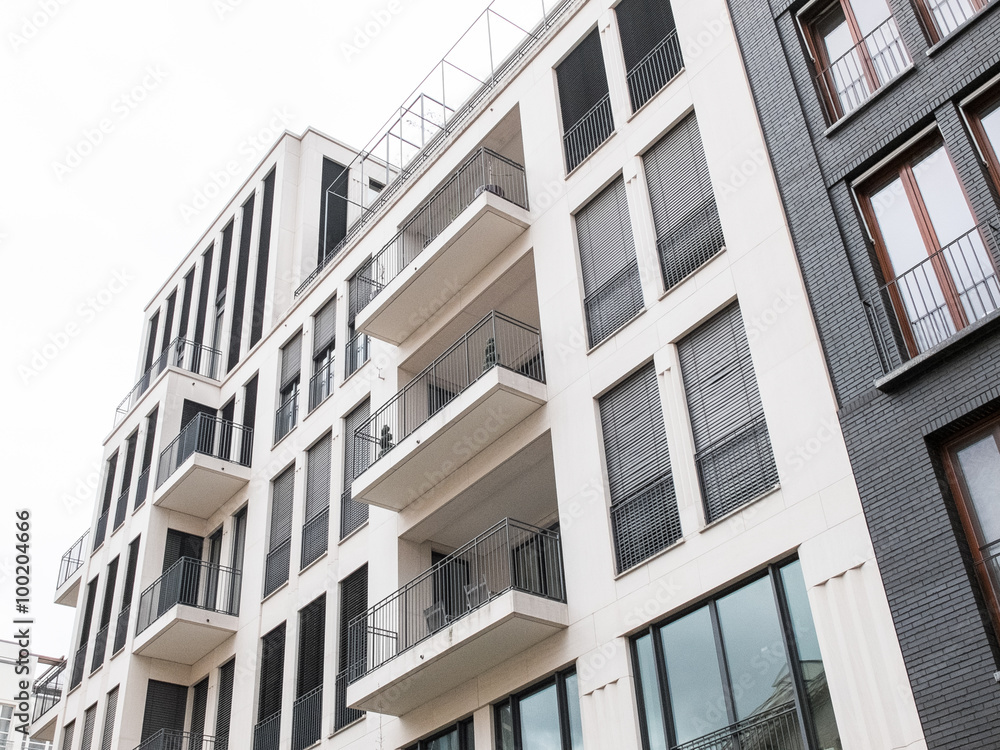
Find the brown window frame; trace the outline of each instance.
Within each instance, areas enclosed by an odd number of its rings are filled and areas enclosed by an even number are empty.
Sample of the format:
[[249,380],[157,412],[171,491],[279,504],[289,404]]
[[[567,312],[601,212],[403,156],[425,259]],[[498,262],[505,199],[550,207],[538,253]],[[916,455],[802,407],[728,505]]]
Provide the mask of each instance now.
[[1000,148],[1000,143],[994,144],[990,139],[982,123],[982,117],[1000,109],[1000,84],[997,85],[983,96],[977,98],[966,110],[967,120],[975,140],[986,163],[987,169],[997,190],[1000,191]]
[[[935,21],[926,0],[914,0],[917,12],[926,29],[932,45],[940,42],[955,33],[957,29],[943,36]],[[967,23],[977,16],[984,8],[990,4],[993,0],[968,0],[974,9],[972,16],[962,23]]]

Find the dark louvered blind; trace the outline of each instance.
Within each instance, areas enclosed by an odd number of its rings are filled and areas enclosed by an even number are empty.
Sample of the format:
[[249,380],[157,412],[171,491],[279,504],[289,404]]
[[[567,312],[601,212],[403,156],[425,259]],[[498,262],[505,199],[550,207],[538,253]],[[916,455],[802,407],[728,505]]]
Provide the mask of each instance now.
[[349,279],[348,302],[348,324],[352,326],[358,313],[370,302],[372,295],[372,285],[370,281],[371,267],[369,257],[357,273]]
[[321,204],[321,216],[319,237],[318,262],[322,263],[328,254],[332,253],[347,233],[347,196],[349,172],[347,168],[325,157],[322,164]]
[[186,686],[153,680],[148,680],[141,734],[141,742],[162,730],[167,730],[182,733],[184,729],[188,689]]
[[81,740],[80,750],[92,750],[93,740],[95,730],[97,706],[95,703],[85,711],[83,730]]
[[119,563],[119,557],[115,557],[108,565],[105,584],[105,589],[103,602],[100,619],[100,627],[103,628],[109,624],[111,617],[112,610]]
[[172,529],[168,529],[164,547],[163,572],[165,572],[183,557],[191,558],[200,560],[204,540],[201,537]]
[[302,334],[299,333],[281,349],[280,389],[283,390],[293,381],[299,377],[301,366],[302,344]]
[[75,732],[75,721],[72,721],[66,725],[63,732],[62,750],[73,750],[73,743]]
[[298,666],[296,699],[303,696],[322,684],[325,648],[325,628],[326,596],[323,595],[301,610],[299,623]]
[[351,668],[352,662],[359,663],[363,656],[364,642],[360,641],[354,644],[350,640],[349,624],[356,617],[364,613],[368,607],[368,570],[366,564],[344,579],[341,584],[339,643],[339,671]]
[[725,244],[696,117],[692,114],[660,140],[643,158],[657,238],[657,248],[666,288],[671,288],[720,251]]
[[176,303],[177,289],[173,290],[167,299],[166,311],[164,323],[164,329],[161,341],[160,351],[161,355],[167,349],[171,341],[171,336]]
[[370,400],[366,400],[346,417],[344,427],[344,449],[345,453],[344,470],[344,491],[350,490],[353,480],[360,472],[355,464],[355,431],[370,420]]
[[269,549],[273,550],[291,538],[294,482],[294,466],[291,466],[274,480],[269,543]]
[[325,304],[317,313],[314,320],[313,351],[315,356],[321,354],[335,342],[336,322],[336,297]]
[[709,521],[714,520],[776,485],[777,474],[748,343],[739,306],[734,302],[679,343],[678,350],[690,417],[701,484]]
[[148,370],[152,365],[155,354],[155,350],[157,338],[157,334],[159,329],[159,311],[157,311],[150,320],[148,328],[146,351],[143,370]]
[[329,506],[331,481],[331,461],[332,435],[329,433],[308,451],[307,467],[305,520],[310,520]]
[[140,541],[139,536],[129,544],[127,564],[122,593],[120,608],[124,609],[130,606],[134,589],[134,585]]
[[104,493],[101,511],[102,514],[109,510],[114,490],[118,457],[117,450],[108,460],[105,481]]
[[207,709],[208,687],[209,687],[207,676],[193,687],[192,706],[190,728],[190,734],[196,736],[204,735]]
[[215,750],[228,750],[228,746],[231,723],[232,705],[235,671],[235,658],[220,667],[219,680],[219,687],[215,733]]
[[261,660],[258,711],[258,722],[262,721],[279,712],[281,708],[285,638],[285,623],[283,623],[263,637],[261,641]]
[[255,200],[255,195],[251,195],[243,205],[241,211],[241,229],[235,281],[235,288],[233,293],[232,322],[230,333],[227,372],[232,370],[240,359],[241,351],[242,331],[247,290],[249,262]]
[[122,478],[121,487],[121,493],[125,492],[129,489],[133,475],[136,450],[138,437],[138,433],[134,432],[127,440],[125,461]]
[[578,45],[556,69],[564,131],[568,130],[593,108],[609,91],[599,32],[595,29]]
[[248,382],[244,389],[243,425],[251,429],[255,428],[255,420],[257,403],[258,377],[255,373],[253,378]]
[[265,177],[263,188],[262,208],[257,263],[255,277],[254,296],[249,347],[253,347],[260,339],[262,335],[266,295],[271,238],[276,168]]
[[158,418],[158,407],[146,418],[146,429],[144,439],[142,466],[143,472],[150,467],[152,461],[157,422]]
[[208,312],[211,277],[214,251],[214,244],[211,244],[203,255],[201,266],[201,274],[198,303],[196,315],[195,329],[192,336],[193,341],[200,344],[203,342],[206,319]]
[[193,292],[195,269],[193,266],[185,276],[183,282],[183,292],[180,316],[178,330],[178,336],[184,339],[188,339],[188,328]]
[[615,9],[627,72],[632,70],[665,38],[674,32],[675,25],[670,4],[667,0],[622,0]]
[[98,583],[98,578],[96,577],[88,583],[87,596],[78,647],[82,647],[87,644],[90,632],[97,593]]
[[102,732],[101,746],[101,750],[112,750],[113,735],[119,694],[119,687],[116,687],[108,693],[106,702],[104,724]]

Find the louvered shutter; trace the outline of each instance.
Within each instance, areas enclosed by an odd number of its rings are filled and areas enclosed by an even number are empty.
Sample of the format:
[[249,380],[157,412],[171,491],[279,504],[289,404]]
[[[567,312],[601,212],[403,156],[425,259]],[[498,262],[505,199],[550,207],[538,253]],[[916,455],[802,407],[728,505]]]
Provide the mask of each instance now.
[[232,322],[230,335],[227,372],[232,370],[239,361],[241,354],[242,331],[246,298],[249,261],[255,199],[255,195],[251,195],[242,207],[241,220],[241,232],[237,262],[235,285],[233,293]]
[[270,252],[276,167],[265,177],[263,184],[262,208],[258,244],[258,250],[249,344],[251,348],[259,341],[262,335]]
[[294,465],[281,474],[273,483],[273,496],[271,517],[269,550],[273,550],[291,538],[294,480]]
[[258,714],[258,722],[266,720],[281,710],[285,636],[285,623],[283,623],[263,637],[261,644],[261,660]]
[[155,680],[148,680],[141,736],[142,742],[163,729],[181,733],[184,729],[188,689],[186,686],[163,682]]
[[564,133],[568,130],[593,108],[609,91],[599,31],[595,29],[577,45],[577,46],[556,69]]
[[62,750],[73,750],[73,743],[75,732],[75,721],[72,721],[64,727],[62,746]]
[[669,0],[622,0],[615,8],[615,13],[618,24],[626,70],[631,71],[666,37],[674,32],[675,25]]
[[677,345],[695,444],[696,460],[709,519],[714,520],[776,485],[777,474],[748,343],[739,306],[734,303],[701,326]]
[[301,697],[322,684],[325,649],[325,626],[326,598],[324,594],[300,611],[299,628],[297,690],[296,697]]
[[219,682],[219,687],[215,733],[215,750],[228,750],[228,745],[231,725],[232,703],[235,672],[235,658],[220,667]]
[[302,341],[301,333],[298,334],[282,348],[280,380],[280,389],[283,390],[295,380],[299,377],[301,367]]
[[209,245],[203,256],[198,298],[198,304],[195,319],[195,327],[192,338],[195,343],[200,344],[204,342],[204,329],[208,311],[211,279],[214,250],[214,243]]
[[209,686],[207,676],[193,687],[192,708],[190,728],[190,734],[197,737],[205,734],[205,724],[207,709],[208,688]]
[[166,351],[171,341],[173,322],[176,304],[176,297],[177,291],[176,287],[167,299],[167,304],[164,323],[164,329],[160,349],[161,354]]
[[[360,473],[356,460],[356,452],[355,433],[357,429],[368,422],[370,418],[370,401],[366,400],[345,419],[343,436],[344,448],[343,486],[341,510],[341,539],[359,527],[369,518],[369,504],[354,500],[351,496],[351,485],[356,475]],[[370,462],[370,457],[363,455],[362,467]]]
[[129,544],[129,553],[121,601],[121,608],[130,607],[133,593],[140,539],[138,537]]
[[92,750],[93,740],[95,729],[97,706],[96,703],[85,711],[83,730],[81,740],[80,750]]
[[349,631],[349,624],[356,617],[365,613],[368,608],[368,565],[364,565],[342,581],[341,586],[340,618],[339,667],[340,671],[351,668],[352,664],[357,665],[363,662],[365,644],[363,638],[352,641]]
[[108,693],[106,707],[104,723],[102,734],[101,750],[112,750],[112,744],[117,705],[120,688],[116,687]]
[[107,568],[104,597],[102,607],[99,624],[102,629],[109,624],[113,607],[114,598],[119,562],[119,557],[115,557],[109,564]]
[[305,517],[307,521],[313,518],[329,506],[331,481],[331,461],[332,435],[329,433],[308,451]]
[[150,466],[152,461],[154,446],[154,442],[158,417],[158,407],[147,417],[146,424],[146,431],[144,439],[142,466],[143,471],[147,470]]
[[184,339],[188,339],[188,329],[193,292],[195,269],[192,267],[183,279],[184,286],[178,330],[178,337]]
[[314,357],[320,355],[335,342],[336,326],[336,299],[332,299],[317,312],[314,321],[313,349]]

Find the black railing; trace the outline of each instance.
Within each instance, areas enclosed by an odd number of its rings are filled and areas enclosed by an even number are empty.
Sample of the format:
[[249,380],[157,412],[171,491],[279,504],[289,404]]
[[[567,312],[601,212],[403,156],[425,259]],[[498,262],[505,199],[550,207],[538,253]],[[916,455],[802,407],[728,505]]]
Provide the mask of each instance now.
[[127,513],[128,507],[129,488],[125,487],[121,494],[119,495],[116,506],[113,530],[116,530],[121,527],[124,522]]
[[350,683],[355,681],[508,591],[514,590],[561,602],[566,601],[560,538],[558,532],[542,529],[506,518],[426,571],[402,588],[351,621],[348,626],[348,667]]
[[618,572],[622,572],[644,561],[678,541],[682,535],[673,477],[668,475],[611,506],[610,510]]
[[640,275],[637,262],[631,262],[584,299],[584,305],[588,328],[589,347],[594,347],[620,328],[642,310],[644,305]]
[[299,698],[293,703],[292,726],[292,750],[303,750],[321,739],[322,731],[322,709],[323,689],[321,685]]
[[880,356],[883,372],[887,373],[917,355],[943,343],[967,326],[980,320],[1000,308],[1000,286],[992,253],[999,251],[1000,223],[995,219],[980,224],[923,261],[882,286],[865,301],[867,315]]
[[136,635],[140,634],[175,605],[182,605],[208,611],[231,615],[239,615],[241,571],[184,556],[175,563],[140,596]]
[[369,517],[369,504],[354,500],[350,488],[342,493],[341,502],[341,520],[340,539],[343,540],[354,531],[366,523]]
[[676,30],[673,30],[627,73],[627,83],[633,112],[637,111],[672,79],[680,72],[684,65]]
[[71,676],[69,686],[70,691],[82,682],[85,669],[86,657],[89,644],[85,643],[79,647],[73,659]]
[[118,653],[125,645],[127,638],[127,634],[130,617],[130,606],[125,606],[120,612],[116,624],[115,635],[112,654]]
[[277,409],[275,413],[274,432],[274,442],[276,443],[289,433],[297,424],[298,416],[298,390],[295,390]]
[[338,731],[348,726],[361,719],[365,716],[365,711],[347,707],[347,700],[348,670],[343,670],[335,677],[334,731]]
[[279,750],[280,742],[280,728],[281,714],[280,711],[256,724],[253,731],[253,741],[252,750]]
[[61,698],[67,664],[65,660],[61,660],[60,662],[52,666],[34,682],[32,691],[34,698],[32,721],[36,721],[59,702]]
[[778,476],[766,422],[762,415],[752,421],[697,452],[695,458],[707,515],[708,522],[714,521],[775,487],[778,483]]
[[153,382],[169,365],[215,380],[219,380],[219,371],[221,360],[221,351],[178,337],[172,341],[140,378],[128,395],[123,399],[116,409],[115,426],[117,426],[131,410],[149,388]]
[[166,729],[161,729],[137,746],[134,750],[215,750],[215,737]]
[[91,672],[93,672],[103,665],[106,656],[108,635],[110,628],[110,622],[99,629],[95,635],[94,648],[91,664]]
[[312,376],[309,383],[309,395],[308,408],[310,412],[314,409],[332,394],[334,383],[334,358],[330,357],[323,367]]
[[682,218],[657,241],[657,248],[666,291],[674,287],[722,250],[725,245],[725,240],[715,199],[713,196]]
[[609,92],[563,134],[567,173],[572,171],[606,140],[614,133],[614,124]]
[[528,205],[526,178],[523,166],[486,148],[481,148],[470,157],[400,228],[396,235],[364,266],[357,273],[359,300],[357,310],[361,310],[388,284],[395,278],[469,206],[483,193],[491,193],[525,209]]
[[354,474],[355,478],[381,458],[452,400],[492,369],[499,367],[519,372],[534,380],[544,383],[541,340],[538,330],[495,311],[488,314],[472,329],[414,378],[355,432],[355,459]]
[[162,486],[177,469],[195,453],[210,456],[249,467],[252,448],[252,429],[205,413],[199,413],[186,424],[178,435],[161,454],[158,462],[156,488]]
[[926,0],[928,9],[930,13],[937,31],[939,39],[943,39],[975,15],[980,10],[974,3],[967,0]]
[[854,111],[863,104],[878,90],[902,74],[911,63],[911,59],[902,41],[895,19],[890,16],[846,53],[819,71],[814,80],[829,123],[834,123]]
[[94,540],[92,550],[95,551],[102,545],[105,540],[110,513],[110,508],[104,511],[97,521],[94,536]]
[[289,579],[290,567],[291,538],[282,542],[268,553],[265,560],[264,583],[263,597],[267,596],[276,590]]
[[146,467],[139,476],[137,482],[136,495],[134,503],[134,509],[137,509],[143,505],[147,497],[149,484],[150,470],[151,467]]
[[699,738],[673,747],[673,750],[803,750],[803,744],[801,724],[796,709],[792,703],[762,712],[730,726]]
[[62,556],[56,584],[57,589],[63,586],[69,579],[75,573],[80,569],[83,564],[85,557],[84,551],[85,547],[84,542],[89,533],[87,529]]
[[368,336],[362,332],[358,332],[348,341],[346,351],[346,358],[345,378],[349,377],[368,361],[370,354],[370,340]]
[[300,568],[303,568],[316,560],[328,549],[330,515],[328,506],[311,519],[304,523],[302,533],[302,543]]

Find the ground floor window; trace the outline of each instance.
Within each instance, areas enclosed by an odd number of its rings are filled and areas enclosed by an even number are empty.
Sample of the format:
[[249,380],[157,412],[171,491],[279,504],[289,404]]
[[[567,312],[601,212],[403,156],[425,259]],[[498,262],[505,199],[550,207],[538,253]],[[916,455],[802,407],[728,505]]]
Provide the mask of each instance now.
[[431,737],[417,742],[409,746],[404,750],[475,750],[473,719],[470,717],[438,733]]
[[558,674],[553,677],[503,701],[495,706],[498,750],[583,750],[583,738],[577,676],[574,668]]

